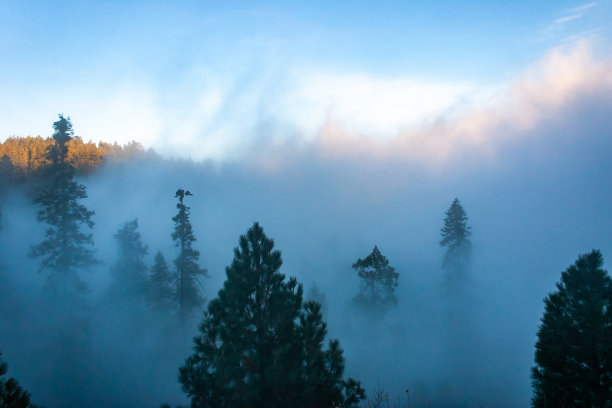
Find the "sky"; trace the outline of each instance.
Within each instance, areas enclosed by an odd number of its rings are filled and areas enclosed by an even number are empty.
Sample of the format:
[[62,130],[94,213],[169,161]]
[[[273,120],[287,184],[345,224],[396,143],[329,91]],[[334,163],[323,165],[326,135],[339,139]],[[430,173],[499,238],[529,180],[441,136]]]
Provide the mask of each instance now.
[[[469,2],[385,2],[375,6],[365,2],[223,2],[178,1],[174,2],[45,2],[5,0],[0,11],[0,78],[4,86],[0,99],[0,141],[10,136],[51,135],[51,124],[60,112],[71,116],[76,133],[86,140],[126,143],[135,140],[165,156],[234,161],[249,155],[254,145],[307,144],[323,150],[333,133],[334,149],[352,151],[352,146],[373,144],[390,151],[389,142],[431,140],[431,126],[445,120],[450,128],[459,128],[468,118],[494,109],[502,116],[526,79],[546,93],[546,78],[558,77],[560,66],[576,66],[582,79],[593,72],[584,67],[609,63],[612,1],[586,2],[563,1]],[[346,140],[337,147],[338,132],[329,129],[340,129]]]

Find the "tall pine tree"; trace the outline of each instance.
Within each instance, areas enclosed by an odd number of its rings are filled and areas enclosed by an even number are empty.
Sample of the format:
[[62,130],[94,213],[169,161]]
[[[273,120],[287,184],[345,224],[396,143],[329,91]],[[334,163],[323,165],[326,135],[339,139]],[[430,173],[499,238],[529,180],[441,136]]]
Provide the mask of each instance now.
[[39,221],[48,224],[44,241],[31,248],[30,256],[41,258],[41,271],[47,271],[47,285],[52,288],[78,292],[84,291],[87,287],[79,275],[79,270],[88,267],[97,262],[92,249],[93,243],[92,234],[82,232],[82,225],[90,229],[95,225],[91,219],[94,213],[78,202],[87,197],[85,186],[78,184],[74,177],[74,170],[67,160],[68,147],[67,142],[73,138],[73,132],[72,125],[69,118],[59,114],[59,120],[53,123],[54,131],[53,138],[55,142],[48,152],[51,163],[46,175],[46,187],[39,193],[34,202],[42,206],[37,215]]
[[200,335],[194,338],[195,351],[180,369],[179,379],[184,390],[192,400],[192,407],[228,408],[267,407],[274,408],[289,407],[304,408],[327,407],[354,407],[365,395],[358,382],[351,379],[343,381],[344,360],[338,340],[331,340],[326,351],[322,348],[327,332],[326,325],[322,320],[320,305],[315,302],[302,302],[302,286],[293,278],[286,280],[279,270],[282,263],[280,251],[274,249],[274,242],[267,237],[256,222],[239,241],[239,247],[235,248],[232,264],[226,268],[227,278],[216,299],[210,302],[200,327]]
[[175,224],[175,228],[172,237],[176,245],[179,249],[179,254],[174,262],[176,268],[177,292],[180,319],[183,326],[193,317],[193,311],[201,307],[204,301],[200,290],[198,277],[206,274],[206,270],[199,267],[198,263],[200,252],[194,249],[192,245],[196,238],[195,238],[190,220],[190,208],[184,202],[185,197],[193,195],[189,192],[179,188],[174,196],[179,199],[177,205],[178,212],[176,216],[172,218]]
[[447,248],[443,260],[443,267],[446,272],[445,280],[445,285],[452,288],[460,285],[464,283],[468,277],[471,260],[471,254],[472,246],[469,238],[471,234],[471,227],[467,226],[468,217],[464,209],[456,197],[445,214],[444,224],[441,230],[441,238],[440,245]]
[[117,261],[111,270],[111,275],[113,279],[110,288],[110,294],[123,299],[133,301],[141,301],[145,300],[147,289],[147,267],[143,259],[147,253],[147,247],[142,242],[140,233],[138,231],[138,221],[135,219],[125,223],[113,236],[116,240],[118,244],[118,250],[119,256]]
[[556,407],[593,407],[602,408],[612,406],[612,280],[606,270],[602,269],[603,257],[599,251],[595,250],[590,253],[579,256],[575,263],[562,273],[560,282],[556,284],[557,289],[545,299],[545,309],[538,332],[535,355],[535,365],[532,369],[533,388],[534,392],[533,406],[537,408]]

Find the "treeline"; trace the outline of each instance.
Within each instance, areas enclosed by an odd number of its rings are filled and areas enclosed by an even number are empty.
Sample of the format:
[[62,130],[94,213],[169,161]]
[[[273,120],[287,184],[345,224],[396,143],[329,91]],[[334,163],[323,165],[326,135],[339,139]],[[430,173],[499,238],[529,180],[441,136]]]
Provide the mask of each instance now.
[[[56,141],[51,137],[44,138],[40,136],[34,137],[30,136],[20,137],[13,136],[0,143],[0,179],[3,183],[11,185],[23,183],[29,180],[40,172],[44,168],[52,164],[48,153]],[[97,144],[91,141],[85,142],[81,137],[75,136],[66,142],[67,151],[66,160],[78,173],[87,173],[93,171],[106,161],[124,162],[133,158],[159,157],[152,149],[147,150],[138,142],[132,141],[122,146],[117,143],[98,142]]]

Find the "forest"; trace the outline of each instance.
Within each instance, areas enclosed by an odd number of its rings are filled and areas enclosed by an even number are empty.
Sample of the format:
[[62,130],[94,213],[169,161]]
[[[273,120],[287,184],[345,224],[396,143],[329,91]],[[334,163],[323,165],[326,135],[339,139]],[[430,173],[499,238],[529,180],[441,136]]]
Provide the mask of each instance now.
[[[592,147],[591,164],[574,164],[574,172],[508,181],[517,168],[500,168],[487,172],[428,174],[410,164],[360,161],[338,165],[304,156],[279,173],[248,165],[168,160],[135,142],[125,145],[85,142],[74,134],[70,118],[60,114],[51,137],[10,137],[0,144],[0,246],[0,407],[69,407],[73,406],[144,407],[517,407],[608,407],[612,402],[612,282],[604,266],[604,255],[611,256],[609,174],[597,192],[585,187],[608,141]],[[529,173],[540,172],[545,163],[518,161],[516,166]],[[548,159],[565,161],[572,155],[573,146]],[[577,198],[584,189],[591,194],[584,201]],[[515,146],[515,158],[525,153]]]

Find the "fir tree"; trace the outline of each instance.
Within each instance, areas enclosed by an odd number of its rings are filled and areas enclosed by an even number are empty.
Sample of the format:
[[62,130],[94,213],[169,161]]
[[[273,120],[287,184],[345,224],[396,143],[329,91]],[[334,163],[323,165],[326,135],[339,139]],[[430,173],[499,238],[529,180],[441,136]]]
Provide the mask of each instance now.
[[322,320],[320,305],[315,302],[302,302],[302,286],[293,278],[286,280],[279,270],[282,263],[281,254],[256,222],[239,241],[231,266],[226,268],[226,280],[216,299],[210,302],[200,327],[200,335],[195,338],[195,353],[189,357],[179,371],[179,378],[184,390],[192,400],[192,407],[238,408],[255,407],[354,407],[365,395],[358,382],[351,379],[343,381],[344,360],[338,340],[330,340],[327,350],[323,350],[323,343],[327,333],[326,325]]
[[357,260],[351,267],[357,271],[358,275],[361,280],[360,285],[360,290],[354,299],[355,304],[364,309],[376,313],[386,310],[392,306],[396,306],[397,302],[394,292],[398,285],[398,279],[399,275],[394,268],[390,266],[387,258],[380,253],[379,249],[375,246],[372,252],[366,258]]
[[94,224],[91,218],[94,214],[78,201],[87,198],[85,186],[78,184],[74,178],[74,170],[67,160],[67,148],[66,143],[74,136],[70,119],[60,114],[59,119],[53,125],[55,131],[53,135],[55,142],[48,151],[48,156],[52,163],[49,168],[46,177],[47,188],[40,192],[34,202],[42,206],[37,215],[39,221],[48,224],[44,241],[31,248],[30,257],[41,257],[41,271],[48,271],[47,285],[56,289],[60,287],[78,292],[84,291],[86,286],[78,274],[79,269],[88,267],[97,262],[93,254],[93,250],[88,247],[93,245],[92,234],[82,233],[81,228],[82,224],[91,229]]
[[447,211],[443,226],[441,230],[441,238],[440,245],[447,248],[443,260],[443,267],[446,271],[446,285],[451,287],[462,283],[467,279],[468,271],[471,261],[471,243],[469,239],[471,227],[467,226],[468,216],[457,198],[455,198]]
[[30,394],[22,388],[14,378],[7,379],[3,378],[7,372],[7,364],[2,361],[1,357],[2,353],[0,351],[0,407],[5,408],[35,408],[37,407],[30,402]]
[[176,294],[173,287],[175,280],[170,271],[167,263],[161,252],[157,252],[151,271],[149,279],[149,285],[148,294],[149,304],[154,312],[165,314],[168,314],[175,310],[175,306]]
[[177,215],[172,218],[175,223],[175,227],[172,238],[179,249],[179,254],[174,262],[176,268],[177,282],[177,294],[179,306],[179,313],[181,321],[183,325],[193,317],[193,311],[201,307],[204,301],[200,292],[198,277],[206,274],[205,270],[199,267],[198,263],[200,252],[192,248],[192,243],[196,240],[190,220],[190,207],[184,204],[184,197],[193,195],[189,192],[179,188],[174,196],[178,198],[177,207],[178,211]]
[[117,261],[110,271],[113,278],[110,289],[110,293],[115,296],[136,301],[145,299],[147,286],[147,267],[144,261],[144,257],[147,253],[147,248],[142,242],[140,233],[138,231],[138,221],[135,219],[125,223],[113,236],[116,240],[118,244],[119,256]]
[[545,299],[545,309],[538,332],[535,355],[535,366],[532,370],[534,397],[532,403],[535,408],[554,407],[593,407],[604,408],[612,405],[612,280],[606,270],[602,269],[603,257],[599,251],[595,250],[588,254],[579,256],[575,263],[563,272],[554,292]]

